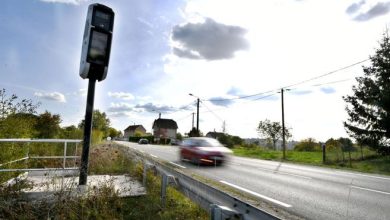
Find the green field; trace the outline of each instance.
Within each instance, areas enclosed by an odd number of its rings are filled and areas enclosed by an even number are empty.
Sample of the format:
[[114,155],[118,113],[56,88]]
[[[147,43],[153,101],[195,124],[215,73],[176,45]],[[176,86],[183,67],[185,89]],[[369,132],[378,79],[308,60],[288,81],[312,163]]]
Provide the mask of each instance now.
[[[362,157],[362,151],[357,151],[351,152],[351,165],[349,162],[349,153],[344,151],[344,160],[342,152],[327,152],[326,163],[324,164],[322,160],[322,152],[302,152],[290,150],[286,151],[286,162],[298,163],[344,169],[354,170],[362,172],[383,174],[390,175],[390,157],[379,156],[375,152],[368,149],[369,148],[363,148],[363,160]],[[234,155],[238,156],[262,159],[269,160],[282,161],[283,153],[280,151],[271,150],[260,147],[251,148],[235,147],[233,149]]]

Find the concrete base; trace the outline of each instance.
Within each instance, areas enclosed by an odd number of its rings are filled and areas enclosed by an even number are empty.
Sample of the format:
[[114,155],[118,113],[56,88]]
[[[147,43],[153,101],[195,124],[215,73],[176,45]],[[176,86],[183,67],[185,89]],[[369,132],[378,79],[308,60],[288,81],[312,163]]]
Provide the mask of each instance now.
[[[87,185],[81,186],[78,185],[79,178],[78,175],[78,171],[64,171],[58,170],[56,171],[34,171],[21,175],[18,180],[24,179],[32,183],[33,187],[31,188],[22,190],[28,198],[33,200],[53,197],[55,193],[62,192],[67,195],[78,196],[87,196],[99,192],[99,189],[109,187],[113,187],[114,191],[118,193],[119,197],[128,197],[145,195],[146,191],[140,182],[127,175],[117,175],[113,176],[109,175],[92,175],[87,177]],[[17,182],[16,179],[7,183]]]

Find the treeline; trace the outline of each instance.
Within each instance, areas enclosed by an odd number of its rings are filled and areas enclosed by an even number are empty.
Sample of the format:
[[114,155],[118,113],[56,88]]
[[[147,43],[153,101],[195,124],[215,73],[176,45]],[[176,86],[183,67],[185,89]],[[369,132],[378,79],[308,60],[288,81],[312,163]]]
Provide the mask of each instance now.
[[[48,111],[37,115],[37,109],[40,105],[40,103],[35,103],[30,99],[21,99],[15,94],[8,96],[5,89],[1,89],[0,92],[0,138],[34,138],[51,139],[55,138],[68,139],[82,139],[83,136],[84,120],[81,120],[79,124],[63,127],[60,125],[62,121],[60,114],[53,114]],[[110,126],[110,121],[106,114],[95,109],[93,116],[92,135],[92,142],[96,143],[107,137],[117,137],[121,135],[121,132]]]

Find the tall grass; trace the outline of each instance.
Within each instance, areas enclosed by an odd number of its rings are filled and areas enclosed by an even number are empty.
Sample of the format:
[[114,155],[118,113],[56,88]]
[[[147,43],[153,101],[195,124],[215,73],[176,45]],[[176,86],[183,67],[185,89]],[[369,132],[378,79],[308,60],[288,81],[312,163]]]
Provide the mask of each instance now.
[[[160,177],[148,171],[147,180],[147,195],[138,197],[120,198],[114,189],[110,181],[105,182],[98,190],[92,189],[88,191],[87,196],[74,196],[70,191],[62,190],[54,194],[50,199],[31,201],[26,199],[23,195],[21,188],[31,187],[32,184],[22,181],[17,185],[8,187],[4,185],[0,185],[0,219],[106,219],[209,219],[208,214],[198,206],[185,197],[173,188],[168,187],[167,194],[166,206],[162,208],[160,197]],[[123,148],[112,143],[106,143],[93,146],[90,151],[90,159],[89,174],[123,174],[130,175],[135,178],[142,179],[143,165],[135,163],[126,153]]]

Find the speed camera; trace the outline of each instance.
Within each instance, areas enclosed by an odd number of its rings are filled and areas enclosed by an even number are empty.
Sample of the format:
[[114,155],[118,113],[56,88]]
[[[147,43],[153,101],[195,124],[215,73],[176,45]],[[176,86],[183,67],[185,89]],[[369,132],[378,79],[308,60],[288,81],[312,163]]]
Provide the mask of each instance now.
[[91,4],[88,8],[88,12],[85,26],[83,39],[80,66],[80,76],[84,79],[88,78],[90,79],[94,79],[101,81],[106,78],[108,69],[111,47],[113,29],[114,21],[114,13],[112,9],[104,5],[100,4]]

